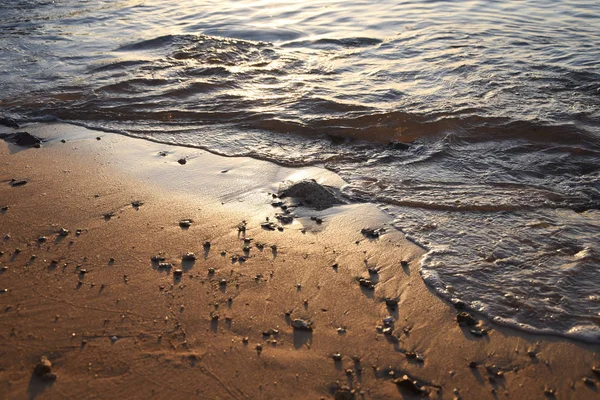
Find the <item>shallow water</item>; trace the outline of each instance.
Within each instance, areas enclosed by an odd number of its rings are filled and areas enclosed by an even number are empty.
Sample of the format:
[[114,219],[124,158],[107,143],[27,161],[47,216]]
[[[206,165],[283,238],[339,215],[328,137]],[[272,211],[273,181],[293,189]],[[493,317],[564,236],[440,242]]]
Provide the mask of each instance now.
[[[595,1],[566,2],[540,1],[503,2],[461,1],[304,2],[300,4],[278,1],[145,1],[17,0],[0,2],[0,112],[22,120],[58,119],[154,140],[200,147],[225,155],[248,155],[291,165],[323,164],[350,182],[344,192],[351,198],[377,202],[395,217],[398,228],[430,250],[422,263],[422,276],[439,294],[455,301],[459,299],[501,323],[532,331],[559,334],[600,344],[600,211],[600,4]],[[408,147],[387,145],[393,141],[409,143]]]

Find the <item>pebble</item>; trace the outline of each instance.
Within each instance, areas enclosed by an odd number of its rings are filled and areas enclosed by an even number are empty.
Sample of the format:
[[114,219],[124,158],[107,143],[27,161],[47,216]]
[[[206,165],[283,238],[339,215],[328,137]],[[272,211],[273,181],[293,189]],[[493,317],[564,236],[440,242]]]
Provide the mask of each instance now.
[[185,228],[189,228],[193,222],[194,221],[190,219],[187,219],[179,221],[179,226]]
[[162,262],[158,264],[158,267],[162,269],[169,269],[173,267],[174,266],[170,263]]
[[342,355],[338,352],[337,352],[333,354],[332,357],[334,361],[341,361],[342,359]]
[[188,161],[184,158],[180,158],[179,160],[178,158],[178,163],[181,165],[185,165],[187,162]]
[[183,270],[181,269],[175,269],[173,273],[176,276],[181,276],[183,272]]
[[591,379],[588,377],[584,377],[582,380],[585,385],[593,387],[594,385],[595,387],[595,382]]
[[24,179],[13,179],[15,178],[11,179],[11,186],[15,187],[18,186],[22,186],[28,183],[28,180]]
[[302,319],[294,319],[291,324],[294,329],[299,330],[311,331],[312,329],[311,323]]
[[187,252],[182,256],[182,260],[185,261],[195,261],[196,259],[196,255],[192,252]]
[[404,388],[409,390],[415,394],[420,394],[424,393],[424,389],[421,388],[416,380],[411,379],[408,375],[403,375],[403,376],[394,380],[394,383],[400,387]]
[[56,375],[51,372],[52,366],[51,362],[49,360],[46,356],[42,356],[39,363],[35,366],[34,371],[35,375],[46,380],[52,380],[56,379]]
[[474,317],[470,314],[466,312],[462,312],[457,314],[456,318],[457,322],[461,325],[467,325],[471,326],[476,325],[477,322]]
[[63,237],[68,235],[70,232],[70,231],[64,228],[62,228],[60,229],[58,234]]
[[375,284],[370,280],[368,279],[363,278],[359,278],[358,282],[361,287],[364,287],[368,289],[374,289]]

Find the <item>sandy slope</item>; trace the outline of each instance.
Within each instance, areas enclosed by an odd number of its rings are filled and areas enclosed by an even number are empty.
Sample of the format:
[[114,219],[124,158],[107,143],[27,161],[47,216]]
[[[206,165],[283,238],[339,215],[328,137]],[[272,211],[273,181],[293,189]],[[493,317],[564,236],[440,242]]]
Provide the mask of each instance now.
[[[390,228],[378,239],[368,239],[359,232],[365,227],[386,227],[390,220],[372,204],[346,204],[318,212],[304,207],[295,210],[298,217],[281,232],[262,229],[259,224],[282,210],[270,205],[280,182],[286,179],[315,178],[321,183],[339,187],[343,183],[335,174],[316,168],[296,170],[246,158],[224,158],[199,150],[170,146],[58,124],[22,128],[49,140],[39,149],[23,149],[0,141],[0,206],[9,205],[0,215],[1,252],[0,289],[8,289],[0,295],[0,398],[331,398],[394,398],[416,396],[393,381],[405,374],[420,382],[431,398],[546,398],[552,396],[575,399],[600,398],[598,378],[590,368],[599,364],[598,348],[561,339],[529,335],[479,322],[490,333],[480,338],[456,323],[456,310],[436,297],[423,283],[418,272],[418,262],[424,251]],[[44,354],[51,360],[56,381],[44,381],[33,374],[35,365]],[[294,331],[290,323],[297,317],[313,323],[313,331]],[[392,336],[377,330],[387,315],[394,318]],[[149,259],[161,252],[174,268],[162,269]],[[360,276],[377,282],[374,291],[360,287]],[[181,255],[193,251],[198,257],[195,262],[182,262]],[[400,300],[397,310],[385,306],[386,297]],[[29,180],[24,186],[10,186],[11,178]],[[193,218],[190,228],[179,227],[180,219]],[[61,226],[70,231],[66,237],[58,234]],[[246,233],[238,231],[241,221],[246,221]],[[367,268],[375,268],[380,272],[370,275]],[[320,225],[309,217],[324,218]],[[185,156],[185,166],[176,162]],[[247,255],[245,263],[235,259]],[[339,352],[340,362],[332,357]]]

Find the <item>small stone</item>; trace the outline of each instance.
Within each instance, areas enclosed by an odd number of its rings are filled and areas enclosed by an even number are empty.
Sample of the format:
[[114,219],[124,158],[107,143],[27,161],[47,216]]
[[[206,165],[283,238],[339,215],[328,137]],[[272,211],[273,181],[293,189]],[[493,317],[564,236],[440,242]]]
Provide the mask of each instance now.
[[192,252],[187,252],[182,256],[182,260],[185,261],[195,261],[196,259],[196,255]]
[[187,162],[188,161],[184,158],[180,158],[179,160],[178,158],[178,163],[181,165],[185,165]]
[[113,343],[117,341],[118,339],[118,337],[116,336],[111,336],[110,339]]
[[403,269],[404,268],[408,268],[409,266],[409,265],[408,261],[402,260],[400,263]]
[[312,329],[311,323],[302,319],[294,319],[291,324],[294,329],[298,330],[311,331]]
[[173,267],[174,266],[170,263],[162,262],[158,264],[158,267],[162,269],[169,269]]
[[96,136],[96,140],[100,141],[101,139],[102,138],[98,136],[97,138]]
[[246,344],[249,342],[249,338],[248,337],[244,337],[242,340],[243,343]]
[[226,286],[227,284],[227,280],[223,278],[223,279],[220,280],[219,285],[222,286]]
[[374,229],[369,228],[365,228],[361,229],[361,234],[368,238],[375,239],[379,238],[382,233],[384,232],[384,228]]
[[600,377],[600,367],[594,366],[590,369],[592,369],[592,371],[596,376]]
[[183,270],[181,269],[175,269],[173,273],[176,276],[182,276]]
[[457,314],[456,318],[457,322],[461,325],[469,325],[471,326],[476,325],[477,322],[474,317],[470,314],[466,312],[462,312]]
[[478,365],[476,361],[471,361],[469,364],[469,368],[473,368],[471,369],[477,368]]
[[584,377],[582,380],[584,384],[591,387],[595,386],[595,382],[591,379],[588,377]]
[[535,350],[531,349],[527,351],[527,355],[531,358],[536,358],[537,354],[536,354]]
[[469,330],[472,335],[480,337],[487,335],[487,331],[483,329],[475,328]]
[[203,248],[207,250],[210,249],[211,245],[212,244],[208,241],[207,241],[203,244]]
[[398,300],[394,299],[385,299],[386,306],[392,309],[394,309],[398,307]]
[[555,390],[551,389],[545,389],[544,392],[545,396],[550,397],[554,397],[555,395]]
[[257,344],[255,347],[255,349],[258,350],[256,351],[260,353],[262,350],[263,349],[261,344]]
[[156,256],[151,257],[151,261],[156,263],[160,262],[165,261],[165,257],[158,255],[154,255]]
[[39,377],[43,377],[44,375],[52,373],[51,372],[52,365],[51,363],[46,356],[42,356],[40,361],[35,367],[34,371],[35,375]]
[[374,289],[375,284],[372,281],[368,279],[363,278],[359,278],[359,280],[358,281],[360,286],[369,289]]
[[332,357],[334,361],[341,361],[342,359],[342,355],[338,352],[337,352],[333,354]]
[[60,229],[58,234],[63,237],[68,235],[70,232],[70,231],[64,228],[62,228]]
[[183,228],[189,228],[193,222],[194,221],[190,219],[187,219],[179,221],[179,226]]
[[415,394],[420,394],[424,393],[424,389],[420,387],[420,386],[417,381],[412,379],[407,375],[403,375],[403,376],[394,380],[394,383],[400,387],[409,390]]
[[337,332],[338,334],[342,334],[346,333],[346,329],[342,327],[338,327],[340,328],[337,328]]

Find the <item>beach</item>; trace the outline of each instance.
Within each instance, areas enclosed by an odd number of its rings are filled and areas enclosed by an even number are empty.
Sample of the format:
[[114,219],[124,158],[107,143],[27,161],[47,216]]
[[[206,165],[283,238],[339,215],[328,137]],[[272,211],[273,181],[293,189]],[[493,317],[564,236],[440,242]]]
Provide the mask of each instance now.
[[[450,399],[541,398],[598,399],[598,346],[553,336],[535,335],[496,325],[483,316],[441,299],[424,283],[418,268],[426,251],[393,227],[391,218],[374,203],[348,201],[320,210],[298,200],[277,196],[284,181],[312,180],[336,193],[345,183],[338,175],[319,167],[292,168],[245,157],[222,157],[203,150],[157,143],[59,123],[28,124],[15,131],[4,127],[2,132],[26,131],[44,140],[39,148],[19,146],[0,140],[0,235],[0,290],[0,397],[8,399],[57,398],[298,398],[375,399],[423,397]],[[43,356],[51,363],[50,371],[38,375],[36,368]],[[292,215],[291,222],[276,216]]]

